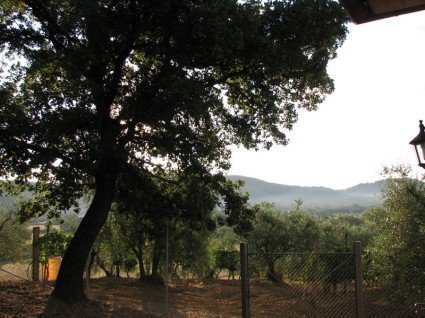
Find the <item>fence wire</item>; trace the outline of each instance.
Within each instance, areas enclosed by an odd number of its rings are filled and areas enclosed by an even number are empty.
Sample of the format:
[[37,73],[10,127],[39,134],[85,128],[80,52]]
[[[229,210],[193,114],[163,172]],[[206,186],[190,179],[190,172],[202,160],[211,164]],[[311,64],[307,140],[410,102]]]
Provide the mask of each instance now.
[[[364,290],[364,295],[365,317],[386,317],[390,318],[421,317],[425,317],[425,312],[423,304],[425,303],[425,281],[420,281],[420,277],[415,277],[408,282],[403,284],[398,284],[393,282],[391,277],[385,275],[378,271],[372,260],[375,258],[370,254],[366,254],[362,256],[363,266]],[[422,294],[416,291],[421,290]]]
[[[19,256],[19,258],[15,260],[7,259],[0,259],[0,269],[2,269],[0,272],[0,280],[20,280],[20,278],[31,280],[32,260],[31,256],[32,254],[32,246],[30,241],[28,243],[20,247],[20,249],[17,253]],[[13,247],[10,247],[11,251],[10,252],[12,255],[14,252]]]
[[[288,253],[284,254],[274,253],[249,253],[248,264],[249,286],[249,304],[251,317],[283,317],[287,318],[310,317],[344,318],[357,317],[356,288],[355,279],[356,273],[355,253]],[[393,280],[375,272],[375,268],[371,266],[370,255],[362,255],[363,283],[363,310],[365,318],[394,318],[425,317],[424,283],[418,278],[412,280],[410,289],[396,284]]]
[[250,305],[252,317],[267,317],[271,312],[264,312],[264,303],[273,292],[275,300],[276,295],[280,295],[280,301],[268,304],[274,308],[274,317],[324,317],[335,318],[342,317],[347,318],[356,317],[354,253],[306,254],[301,253],[295,254],[258,254],[250,253],[249,262],[250,284]]

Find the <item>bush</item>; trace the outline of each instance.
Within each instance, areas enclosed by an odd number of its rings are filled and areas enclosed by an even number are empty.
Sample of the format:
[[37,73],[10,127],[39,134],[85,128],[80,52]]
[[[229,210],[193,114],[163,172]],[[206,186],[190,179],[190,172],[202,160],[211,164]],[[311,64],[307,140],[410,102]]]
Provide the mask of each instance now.
[[63,256],[70,241],[72,237],[68,234],[62,231],[52,231],[42,236],[38,239],[38,243],[40,248],[40,262],[43,264],[47,264],[48,258],[55,257],[61,257]]

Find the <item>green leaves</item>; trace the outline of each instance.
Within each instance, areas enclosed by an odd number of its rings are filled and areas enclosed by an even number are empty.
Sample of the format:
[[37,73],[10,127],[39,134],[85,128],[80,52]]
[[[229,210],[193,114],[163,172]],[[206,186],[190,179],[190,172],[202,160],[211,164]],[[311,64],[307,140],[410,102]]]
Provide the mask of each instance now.
[[47,264],[49,258],[54,257],[62,257],[64,254],[69,243],[71,239],[71,235],[65,233],[61,231],[51,231],[40,237],[36,243],[39,245],[40,251],[40,260],[42,264]]
[[368,217],[377,221],[377,233],[368,249],[370,253],[370,264],[369,269],[371,277],[376,280],[380,280],[394,287],[398,292],[401,299],[412,299],[412,302],[421,300],[424,295],[425,277],[423,269],[425,265],[425,259],[422,252],[425,242],[425,187],[423,181],[408,178],[404,169],[398,171],[399,175],[395,175],[388,179],[388,187],[383,191],[384,198],[383,209],[372,212]]
[[311,251],[319,236],[319,230],[316,218],[307,212],[298,209],[285,213],[276,209],[272,203],[265,202],[258,205],[258,211],[253,222],[253,230],[248,235],[248,242],[255,247],[255,250],[262,253],[281,253],[307,251]]
[[[2,104],[4,136],[14,136],[14,140],[0,138],[3,150],[2,158],[11,171],[21,176],[25,161],[29,166],[25,173],[31,175],[35,169],[41,169],[44,176],[61,174],[63,182],[74,182],[76,174],[93,176],[94,168],[106,150],[123,162],[133,161],[142,164],[136,154],[141,150],[143,160],[152,162],[157,158],[187,166],[197,163],[213,168],[227,169],[229,157],[226,148],[230,143],[238,143],[250,148],[287,142],[285,130],[291,128],[297,119],[297,107],[314,109],[333,88],[326,72],[326,65],[344,39],[346,31],[344,11],[334,1],[259,2],[241,4],[235,1],[158,3],[154,5],[143,2],[89,2],[71,0],[50,2],[48,7],[42,1],[28,1],[21,4],[6,2],[2,5],[3,27],[8,33],[6,51],[15,52],[17,58],[25,59],[26,65],[16,66],[23,71],[13,90],[11,80],[3,83],[6,103]],[[51,165],[57,158],[62,161],[54,170]],[[20,163],[11,157],[24,158]]]
[[227,269],[231,272],[235,272],[239,267],[239,252],[235,250],[229,251],[223,250],[219,250],[214,253],[214,262],[215,268],[220,269],[218,270]]

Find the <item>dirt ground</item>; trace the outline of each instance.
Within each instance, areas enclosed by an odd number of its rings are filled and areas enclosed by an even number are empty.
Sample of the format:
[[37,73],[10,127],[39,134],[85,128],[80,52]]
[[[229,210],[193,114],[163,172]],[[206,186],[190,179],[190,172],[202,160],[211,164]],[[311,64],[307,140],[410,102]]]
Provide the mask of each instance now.
[[[167,316],[166,287],[132,279],[103,278],[92,280],[90,284],[90,301],[82,305],[71,307],[59,307],[51,304],[49,314],[44,314],[51,288],[18,281],[0,281],[0,318],[15,317],[19,318],[44,317],[146,317],[150,318],[155,317],[216,317],[241,317],[240,282],[236,280],[184,280],[174,281],[168,288],[169,300]],[[318,298],[319,294],[311,294],[301,293],[299,288],[292,286],[278,286],[262,281],[251,282],[251,317],[321,317],[339,317],[344,318],[355,317],[355,304],[350,293],[331,296],[326,302],[323,298]],[[371,294],[365,296],[368,300],[367,317],[379,317],[404,318],[413,317],[411,312],[402,311],[398,306],[394,307],[382,302],[378,297]]]
[[[11,281],[0,281],[0,317],[5,318],[14,317],[25,318],[45,316],[52,317],[160,317],[167,317],[166,292],[165,286],[161,286],[146,282],[141,282],[131,279],[108,279],[104,278],[93,280],[90,285],[90,301],[83,306],[62,308],[50,310],[49,315],[43,315],[51,291],[51,287],[44,287],[25,282]],[[238,281],[227,281],[213,280],[209,281],[183,280],[174,283],[168,288],[169,298],[169,311],[171,317],[240,317],[240,286]]]

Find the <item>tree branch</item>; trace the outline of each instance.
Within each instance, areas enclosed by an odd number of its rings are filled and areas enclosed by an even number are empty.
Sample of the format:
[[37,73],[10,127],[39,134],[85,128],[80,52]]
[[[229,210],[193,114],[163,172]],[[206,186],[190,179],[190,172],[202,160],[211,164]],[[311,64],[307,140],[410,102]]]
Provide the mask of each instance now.
[[57,150],[53,148],[45,148],[37,145],[31,144],[21,140],[16,137],[12,137],[11,143],[20,146],[18,147],[22,147],[41,153],[45,153],[47,152],[51,154],[58,159],[59,159],[68,164],[84,172],[88,173],[92,172],[88,168],[71,160],[67,157],[62,154]]
[[126,44],[118,56],[115,61],[114,69],[111,81],[110,81],[104,101],[105,105],[111,105],[118,91],[122,75],[123,69],[125,62],[133,49],[135,41],[138,35],[141,31],[141,24],[135,26],[133,30],[127,39]]
[[0,232],[2,231],[7,222],[11,220],[11,218],[12,218],[10,214],[9,215],[9,216],[5,218],[5,219],[1,221],[0,226]]
[[[177,181],[169,179],[158,174],[156,174],[148,170],[144,169],[141,171],[136,171],[134,170],[134,166],[129,163],[124,163],[122,164],[126,164],[128,169],[134,173],[139,176],[142,176],[142,174],[145,174],[151,177],[151,178],[159,180],[169,184],[177,185],[179,184]],[[146,164],[156,167],[158,166],[149,162],[144,161],[143,164]]]
[[62,40],[65,39],[70,43],[76,42],[75,41],[68,32],[67,32],[59,25],[55,19],[53,14],[50,13],[43,1],[37,0],[23,0],[32,10],[34,15],[39,21],[46,29],[48,33],[48,37],[57,50],[62,50],[66,47],[66,43]]
[[216,79],[213,81],[207,82],[205,86],[210,87],[215,86],[213,85],[223,84],[228,80],[233,77],[234,77],[247,74],[247,69],[243,69],[243,70],[231,72],[227,74],[226,74],[220,78]]

